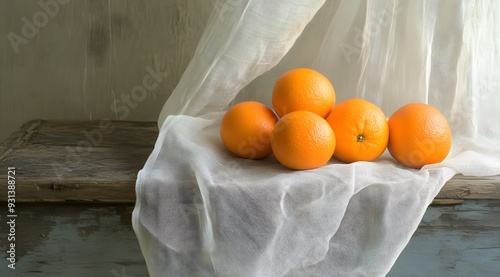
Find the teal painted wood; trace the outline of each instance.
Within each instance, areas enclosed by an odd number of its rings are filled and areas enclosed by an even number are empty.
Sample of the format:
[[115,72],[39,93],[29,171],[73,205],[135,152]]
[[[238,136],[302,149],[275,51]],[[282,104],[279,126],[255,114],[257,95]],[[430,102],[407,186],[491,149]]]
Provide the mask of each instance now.
[[388,276],[424,276],[455,277],[464,276],[495,277],[500,276],[500,200],[467,200],[462,205],[429,207],[419,227],[413,236],[410,242],[400,256]]
[[[76,276],[116,276],[137,277],[148,276],[146,265],[130,221],[133,206],[113,204],[59,204],[21,203],[18,207],[18,215],[16,229],[16,270],[9,270],[3,261],[0,269],[0,276],[19,276],[28,277],[51,276],[59,277]],[[467,200],[463,204],[452,206],[430,206],[422,222],[408,245],[399,258],[388,276],[441,277],[454,276],[477,276],[482,277],[499,276],[500,270],[500,200]],[[0,239],[1,248],[0,259],[5,262],[7,241]],[[2,213],[1,238],[7,237],[7,230],[4,226],[6,214]]]
[[[133,205],[114,205],[56,204],[22,204],[18,205],[16,232],[16,255],[18,259],[15,270],[8,269],[4,250],[7,234],[5,228],[0,229],[1,259],[0,276],[5,277],[15,276],[30,277],[48,276],[61,277],[96,276],[103,277],[107,276],[114,277],[137,277],[148,276],[146,265],[130,221]],[[4,214],[1,219],[5,219]]]

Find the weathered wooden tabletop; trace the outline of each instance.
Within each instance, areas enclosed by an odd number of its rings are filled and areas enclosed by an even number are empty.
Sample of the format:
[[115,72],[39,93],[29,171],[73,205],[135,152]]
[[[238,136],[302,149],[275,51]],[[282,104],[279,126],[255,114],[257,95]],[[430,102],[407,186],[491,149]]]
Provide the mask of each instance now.
[[[135,182],[137,174],[151,152],[158,133],[155,122],[76,121],[30,121],[0,145],[0,178],[5,180],[7,167],[16,167],[16,202],[32,202],[16,204],[17,221],[16,230],[16,270],[11,270],[6,266],[0,267],[0,276],[24,276],[28,277],[49,276],[149,276],[136,236],[131,225],[131,215],[135,200]],[[435,204],[456,204],[466,201],[459,205],[434,205],[429,208],[411,240],[387,276],[498,276],[500,269],[500,177],[476,178],[457,175],[445,185],[435,200]],[[7,238],[7,228],[0,228],[0,237]],[[0,259],[5,260],[8,252],[0,251]],[[0,201],[6,201],[6,193],[0,195]],[[6,245],[4,240],[0,240],[0,248]]]
[[[135,203],[135,182],[138,171],[142,168],[153,147],[159,131],[155,122],[90,121],[29,121],[10,137],[0,145],[0,163],[2,168],[15,167],[18,181],[16,185],[16,202],[35,202],[39,201],[54,202],[75,201],[84,202],[123,203]],[[8,173],[3,169],[0,173],[2,179]],[[6,195],[1,195],[0,200],[5,200]]]
[[[63,202],[68,201],[114,203],[135,203],[135,184],[137,173],[143,166],[154,145],[158,132],[156,122],[91,121],[46,121],[36,120],[27,123],[0,145],[0,168],[15,167],[18,181],[16,188],[16,202]],[[468,199],[500,199],[500,176],[476,178],[457,175],[446,183],[434,202],[445,204],[455,203]],[[7,170],[1,170],[0,178],[6,178]],[[6,194],[1,194],[0,201],[6,201]]]

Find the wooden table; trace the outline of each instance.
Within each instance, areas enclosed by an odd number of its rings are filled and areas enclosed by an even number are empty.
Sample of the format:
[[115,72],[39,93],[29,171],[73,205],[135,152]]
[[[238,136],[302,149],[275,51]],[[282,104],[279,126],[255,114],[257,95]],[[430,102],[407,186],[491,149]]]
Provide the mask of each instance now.
[[[131,214],[135,200],[135,181],[138,172],[151,152],[158,133],[156,122],[80,121],[44,121],[36,120],[27,123],[0,145],[1,179],[6,183],[7,167],[16,167],[16,207],[18,215],[16,254],[16,276],[147,276],[146,266],[130,222]],[[390,276],[496,276],[500,269],[500,176],[479,178],[457,175],[445,185],[428,210],[419,228],[391,271]],[[14,276],[10,270],[5,266],[0,269],[0,276]],[[0,231],[0,237],[6,238],[8,231],[3,227]],[[0,201],[7,202],[7,194],[4,189]],[[1,260],[6,259],[6,252],[2,250]]]

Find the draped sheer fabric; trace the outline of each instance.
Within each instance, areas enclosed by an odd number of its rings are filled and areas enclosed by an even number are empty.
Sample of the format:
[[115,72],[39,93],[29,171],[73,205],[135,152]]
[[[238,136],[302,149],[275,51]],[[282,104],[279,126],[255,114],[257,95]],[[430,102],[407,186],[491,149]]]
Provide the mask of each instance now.
[[[417,227],[427,207],[446,181],[456,174],[483,176],[500,174],[500,30],[500,1],[406,1],[384,0],[361,1],[275,0],[218,1],[192,60],[178,85],[166,103],[158,120],[160,131],[154,150],[136,179],[137,200],[133,215],[133,225],[152,276],[383,276],[387,274]],[[273,83],[279,75],[294,67],[311,67],[323,73],[332,81],[339,101],[355,97],[364,98],[378,105],[388,117],[401,106],[411,102],[425,102],[437,107],[448,119],[453,131],[453,147],[447,159],[439,164],[429,165],[419,170],[407,168],[395,162],[387,152],[375,162],[342,163],[334,159],[319,169],[304,171],[291,171],[280,165],[273,156],[257,161],[236,158],[225,150],[219,138],[219,125],[225,110],[234,103],[252,99],[270,105]],[[422,151],[432,151],[424,144]]]

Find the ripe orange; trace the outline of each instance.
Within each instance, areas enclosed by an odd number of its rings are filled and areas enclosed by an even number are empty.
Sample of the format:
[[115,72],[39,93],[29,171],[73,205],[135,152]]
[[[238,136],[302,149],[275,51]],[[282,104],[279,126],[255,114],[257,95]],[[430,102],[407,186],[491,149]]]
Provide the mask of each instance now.
[[275,156],[280,163],[289,168],[297,170],[313,169],[321,166],[329,161],[335,149],[335,136],[331,128],[325,119],[309,111],[296,111],[287,114],[279,120],[273,132],[272,141],[272,148]]
[[272,153],[271,143],[272,133],[278,119],[272,110],[263,104],[255,101],[249,101],[237,104],[229,109],[225,114],[222,120],[220,128],[220,134],[222,141],[226,148],[239,157],[251,159],[260,159],[266,157]]
[[332,111],[327,119],[335,134],[337,144],[334,156],[338,159],[345,162],[368,161],[372,161],[378,158],[386,149],[389,137],[389,129],[386,117],[380,108],[368,101],[358,98],[354,98],[339,103]]
[[336,97],[334,89],[330,81],[322,74],[312,69],[306,68],[297,68],[284,73],[276,82],[273,90],[272,99],[272,104],[277,114],[281,117],[291,112],[301,110],[306,110],[314,113],[324,118],[326,118],[334,106]]
[[407,166],[415,168],[420,168],[427,164],[437,163],[443,161],[451,150],[452,138],[451,130],[447,121],[443,114],[435,108],[429,105],[421,103],[411,103],[399,109],[390,117],[389,122],[390,135],[388,149],[391,155],[398,161]]

